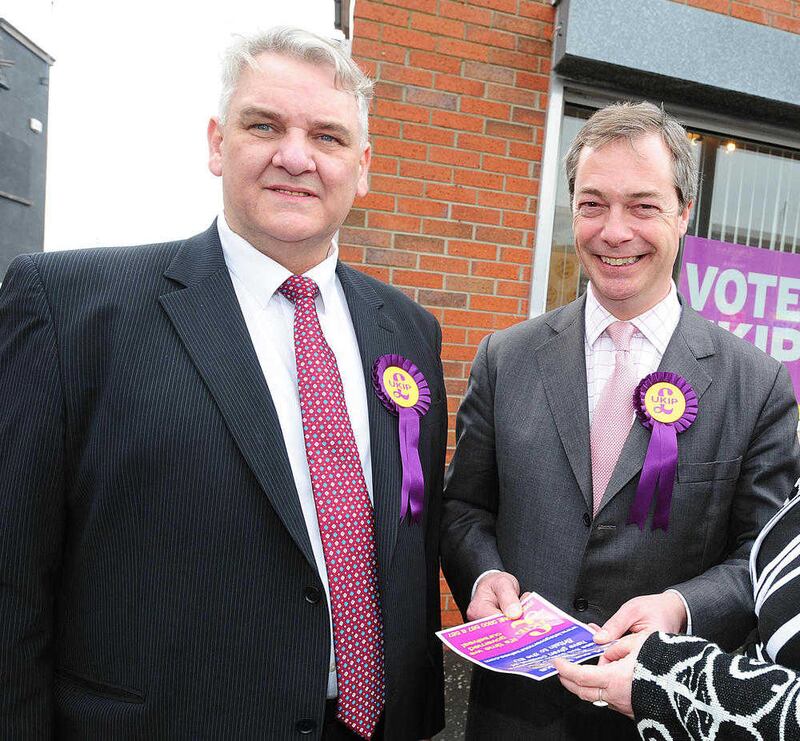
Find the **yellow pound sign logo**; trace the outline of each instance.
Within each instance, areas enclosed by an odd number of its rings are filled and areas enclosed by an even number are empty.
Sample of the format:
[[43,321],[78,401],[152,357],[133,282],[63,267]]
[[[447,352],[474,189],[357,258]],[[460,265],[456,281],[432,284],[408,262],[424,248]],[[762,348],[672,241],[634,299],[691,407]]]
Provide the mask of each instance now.
[[665,382],[654,383],[647,391],[645,398],[645,408],[653,419],[662,423],[669,423],[676,422],[681,419],[686,409],[686,400],[684,394],[676,385]]
[[382,380],[384,388],[391,398],[398,406],[406,408],[414,407],[417,403],[419,399],[419,388],[413,377],[403,369],[397,366],[389,366],[384,370]]

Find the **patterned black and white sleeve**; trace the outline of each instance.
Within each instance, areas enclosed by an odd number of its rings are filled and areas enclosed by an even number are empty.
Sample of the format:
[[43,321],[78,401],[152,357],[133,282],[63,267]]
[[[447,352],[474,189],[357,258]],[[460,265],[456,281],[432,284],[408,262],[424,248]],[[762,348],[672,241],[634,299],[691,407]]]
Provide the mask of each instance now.
[[753,659],[723,652],[716,645],[695,637],[653,633],[642,646],[635,671],[632,690],[632,703],[639,733],[645,741],[726,741],[734,739],[773,741],[790,741],[800,739],[800,674],[777,664],[759,662]]

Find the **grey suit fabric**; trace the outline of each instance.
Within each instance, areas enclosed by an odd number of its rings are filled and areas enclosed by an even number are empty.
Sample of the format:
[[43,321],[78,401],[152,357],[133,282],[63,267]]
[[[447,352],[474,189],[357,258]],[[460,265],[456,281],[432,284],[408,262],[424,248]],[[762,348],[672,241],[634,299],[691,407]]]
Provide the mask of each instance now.
[[[205,233],[181,242],[120,249],[89,250],[19,257],[10,267],[0,293],[0,739],[283,739],[320,736],[324,716],[330,643],[327,609],[275,410],[235,296],[214,225]],[[439,626],[438,537],[446,419],[445,396],[439,357],[441,334],[435,319],[398,291],[341,264],[337,268],[354,323],[367,386],[378,557],[386,646],[385,739],[415,739],[431,735],[443,726],[441,653],[433,632]],[[421,422],[420,453],[426,483],[424,522],[413,526],[399,517],[401,470],[396,419],[383,408],[369,385],[372,362],[384,353],[400,353],[415,362],[431,385],[432,406]]]
[[[762,352],[702,318],[686,305],[658,369],[678,373],[690,382],[700,401],[695,423],[678,437],[678,464],[668,532],[651,529],[652,511],[644,530],[626,523],[650,436],[638,421],[633,425],[597,515],[592,519],[592,488],[584,343],[584,299],[486,338],[480,345],[457,421],[457,447],[446,478],[442,528],[443,570],[462,612],[466,609],[475,579],[488,568],[514,573],[523,590],[534,590],[583,621],[603,624],[628,598],[676,587],[688,601],[695,633],[729,647],[740,645],[755,622],[746,560],[754,537],[788,494],[800,472],[796,432],[797,408],[787,370]],[[632,723],[569,696],[555,678],[539,684],[522,678],[475,671],[467,733],[470,738],[636,739]]]

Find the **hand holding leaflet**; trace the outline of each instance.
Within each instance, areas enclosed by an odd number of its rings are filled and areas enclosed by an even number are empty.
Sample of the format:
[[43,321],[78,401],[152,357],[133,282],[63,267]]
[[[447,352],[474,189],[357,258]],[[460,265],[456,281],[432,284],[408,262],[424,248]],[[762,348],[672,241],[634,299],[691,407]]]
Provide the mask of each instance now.
[[468,660],[492,671],[519,674],[539,681],[557,673],[552,664],[552,659],[561,658],[576,663],[602,655],[609,644],[598,645],[591,639],[595,631],[587,625],[573,618],[534,592],[522,600],[523,615],[514,620],[498,614],[437,632],[443,643]]

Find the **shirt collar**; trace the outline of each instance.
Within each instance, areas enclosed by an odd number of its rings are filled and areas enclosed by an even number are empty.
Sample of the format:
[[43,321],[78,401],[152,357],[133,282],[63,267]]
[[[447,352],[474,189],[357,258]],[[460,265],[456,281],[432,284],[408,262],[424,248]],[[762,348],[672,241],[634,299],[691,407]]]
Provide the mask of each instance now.
[[[670,291],[666,297],[645,312],[630,320],[639,332],[663,355],[680,318],[681,308],[674,282],[670,281]],[[587,344],[592,347],[607,327],[618,319],[597,301],[591,282],[587,286],[585,309],[585,331]]]
[[[224,213],[219,213],[217,220],[217,227],[225,261],[229,271],[247,289],[261,308],[265,308],[282,283],[293,274],[288,269],[259,251],[243,238],[232,230],[224,217]],[[303,275],[314,280],[319,288],[323,312],[326,305],[330,306],[335,290],[335,273],[338,257],[338,246],[333,239],[325,260],[306,271]]]

